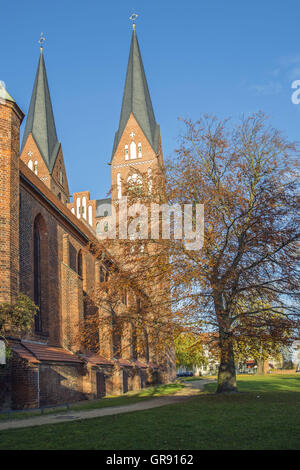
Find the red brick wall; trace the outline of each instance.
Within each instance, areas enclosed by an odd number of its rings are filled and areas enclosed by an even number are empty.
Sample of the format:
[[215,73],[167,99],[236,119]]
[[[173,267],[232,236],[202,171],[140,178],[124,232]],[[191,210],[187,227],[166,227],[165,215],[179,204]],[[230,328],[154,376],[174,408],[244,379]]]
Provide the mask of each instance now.
[[22,113],[14,103],[7,101],[6,104],[0,104],[0,302],[9,302],[14,299],[18,292],[19,286],[19,181],[19,159],[18,155],[19,147],[19,128],[23,117]]
[[54,365],[46,364],[40,364],[40,405],[58,404],[82,400],[87,398],[83,391],[83,382],[84,370],[82,365],[78,365],[52,364]]
[[12,401],[11,405],[13,409],[34,408],[39,406],[38,393],[38,366],[28,365],[28,363],[16,357],[14,357],[12,361]]

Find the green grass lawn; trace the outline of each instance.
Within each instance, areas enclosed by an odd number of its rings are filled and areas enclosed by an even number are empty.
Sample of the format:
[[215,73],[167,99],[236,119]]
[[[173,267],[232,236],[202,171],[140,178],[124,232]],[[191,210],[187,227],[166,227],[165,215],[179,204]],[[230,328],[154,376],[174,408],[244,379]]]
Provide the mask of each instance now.
[[170,405],[155,409],[119,415],[67,423],[0,432],[0,449],[108,449],[123,450],[127,449],[172,450],[215,449],[300,449],[300,374],[281,376],[238,376],[239,391],[243,393],[221,396],[214,394],[215,384],[208,384],[206,393],[179,404]]
[[[79,402],[75,404],[70,404],[69,409],[72,410],[89,410],[101,408],[127,405],[157,397],[171,395],[175,393],[184,387],[184,385],[177,382],[171,384],[152,386],[154,387],[148,387],[138,391],[132,391],[120,396],[107,396],[99,400],[85,401]],[[0,414],[0,420],[17,419],[24,419],[41,415],[41,411],[33,411],[27,412],[20,412],[4,413]],[[65,407],[46,408],[43,415],[57,413],[67,413],[66,405]]]

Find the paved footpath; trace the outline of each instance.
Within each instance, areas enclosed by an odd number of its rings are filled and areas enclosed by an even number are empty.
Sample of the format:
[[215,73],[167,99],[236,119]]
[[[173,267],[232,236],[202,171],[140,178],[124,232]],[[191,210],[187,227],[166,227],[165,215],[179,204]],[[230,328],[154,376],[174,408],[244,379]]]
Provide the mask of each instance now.
[[192,397],[199,395],[203,389],[204,385],[214,381],[211,379],[201,379],[203,380],[186,382],[184,388],[173,395],[151,399],[129,405],[101,408],[86,411],[82,410],[70,410],[69,412],[63,413],[52,414],[21,419],[15,419],[2,422],[0,420],[0,431],[9,429],[13,429],[50,424],[56,424],[60,422],[74,421],[94,418],[125,413],[150,409],[172,404],[179,403]]

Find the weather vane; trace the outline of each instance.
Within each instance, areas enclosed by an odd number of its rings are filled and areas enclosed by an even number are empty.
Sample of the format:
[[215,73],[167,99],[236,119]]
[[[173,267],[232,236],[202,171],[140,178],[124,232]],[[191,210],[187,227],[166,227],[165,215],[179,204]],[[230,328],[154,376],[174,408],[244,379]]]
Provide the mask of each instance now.
[[38,42],[39,42],[41,50],[42,48],[43,50],[43,45],[46,39],[44,36],[43,32],[41,32],[40,38]]
[[129,18],[132,22],[133,29],[135,29],[135,22],[138,17],[138,14],[137,14],[133,12],[131,16]]

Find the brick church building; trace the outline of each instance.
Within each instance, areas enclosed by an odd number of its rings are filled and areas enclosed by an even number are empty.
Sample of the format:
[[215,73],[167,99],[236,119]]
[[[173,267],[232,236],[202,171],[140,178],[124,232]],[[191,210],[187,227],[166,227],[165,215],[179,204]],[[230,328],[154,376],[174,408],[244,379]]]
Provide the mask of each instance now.
[[[135,28],[132,35],[119,127],[115,135],[111,160],[111,198],[92,200],[88,191],[74,193],[70,202],[68,179],[61,143],[58,141],[45,64],[43,49],[41,50],[22,142],[20,147],[19,136],[24,114],[12,97],[3,88],[0,98],[0,302],[13,302],[20,291],[28,295],[39,308],[32,329],[21,337],[10,332],[8,339],[13,355],[6,366],[0,366],[0,408],[29,408],[95,398],[110,394],[119,394],[155,383],[173,380],[176,367],[171,353],[158,361],[149,344],[148,352],[138,356],[132,353],[132,348],[122,348],[123,354],[114,354],[113,339],[104,340],[99,331],[100,353],[77,348],[78,326],[85,315],[84,296],[95,289],[107,268],[98,256],[86,249],[92,241],[97,242],[103,218],[109,216],[110,206],[124,195],[125,182],[134,168],[150,177],[152,172],[163,165],[160,129],[155,119]],[[124,337],[120,342],[129,340]]]

